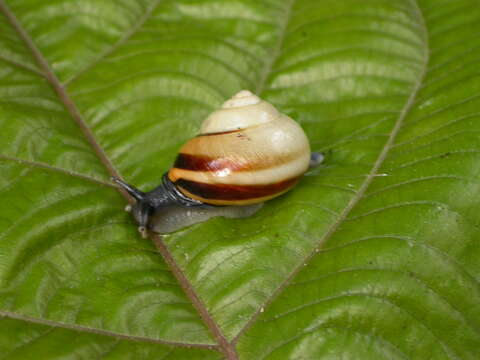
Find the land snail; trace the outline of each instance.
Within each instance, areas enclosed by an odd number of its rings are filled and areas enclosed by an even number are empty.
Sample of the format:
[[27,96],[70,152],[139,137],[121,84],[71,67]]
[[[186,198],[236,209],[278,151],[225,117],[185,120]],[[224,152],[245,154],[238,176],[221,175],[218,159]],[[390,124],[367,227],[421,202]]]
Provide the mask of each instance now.
[[324,158],[320,153],[311,153],[308,140],[302,128],[293,120],[280,112],[273,106],[247,90],[242,90],[224,103],[221,108],[208,116],[201,126],[200,134],[188,141],[181,148],[172,168],[164,174],[160,185],[151,191],[143,192],[117,178],[112,179],[135,199],[134,204],[125,208],[132,213],[138,225],[138,230],[145,238],[149,230],[159,233],[169,233],[192,224],[204,221],[212,217],[219,216],[237,218],[250,216],[262,206],[263,202],[283,194],[294,186],[309,167],[319,164]]

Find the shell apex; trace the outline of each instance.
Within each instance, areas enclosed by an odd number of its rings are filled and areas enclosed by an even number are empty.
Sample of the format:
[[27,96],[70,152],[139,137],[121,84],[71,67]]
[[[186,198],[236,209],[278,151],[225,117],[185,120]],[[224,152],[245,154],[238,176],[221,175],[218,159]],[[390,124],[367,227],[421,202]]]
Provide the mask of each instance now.
[[251,105],[255,105],[261,102],[262,101],[259,97],[248,90],[241,90],[232,97],[223,103],[221,108],[224,109],[229,109],[234,108]]
[[248,90],[242,90],[223,103],[221,108],[215,111],[206,118],[202,124],[200,131],[201,134],[207,134],[223,132],[241,129],[245,129],[249,127],[277,120],[281,115],[275,107],[269,103],[263,100]]

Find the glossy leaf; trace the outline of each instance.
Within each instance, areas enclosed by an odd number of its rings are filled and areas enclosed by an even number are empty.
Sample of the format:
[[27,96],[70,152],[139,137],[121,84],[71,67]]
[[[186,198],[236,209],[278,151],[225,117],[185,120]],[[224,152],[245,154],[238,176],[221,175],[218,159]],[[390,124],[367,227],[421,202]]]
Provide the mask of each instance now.
[[[478,359],[480,355],[480,172],[480,112],[480,9],[474,0],[341,0],[235,0],[67,1],[0,0],[0,198],[0,359],[56,358],[121,359],[236,359],[445,359]],[[325,163],[309,172],[294,190],[270,202],[251,218],[238,220],[216,218],[160,238],[140,239],[132,219],[122,210],[126,202],[108,179],[119,174],[144,190],[154,187],[184,141],[195,135],[204,116],[241,88],[254,91],[302,124],[315,150],[325,152]]]

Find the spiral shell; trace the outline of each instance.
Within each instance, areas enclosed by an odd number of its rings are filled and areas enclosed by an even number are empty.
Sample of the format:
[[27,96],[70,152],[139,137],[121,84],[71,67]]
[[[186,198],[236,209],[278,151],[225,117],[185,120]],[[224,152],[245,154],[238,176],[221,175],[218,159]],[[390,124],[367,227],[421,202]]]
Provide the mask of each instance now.
[[309,166],[310,158],[310,149],[308,140],[302,129],[294,120],[279,112],[272,105],[246,90],[242,90],[224,103],[220,109],[212,113],[202,124],[200,134],[186,143],[180,150],[173,167],[168,171],[168,177],[185,196],[211,205],[244,205],[262,202],[282,194],[294,186]]

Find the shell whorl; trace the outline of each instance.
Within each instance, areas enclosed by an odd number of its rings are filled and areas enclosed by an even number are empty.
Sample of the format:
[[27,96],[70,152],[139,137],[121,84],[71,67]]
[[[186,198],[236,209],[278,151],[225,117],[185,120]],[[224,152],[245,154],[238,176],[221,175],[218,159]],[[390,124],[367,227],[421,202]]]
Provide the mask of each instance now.
[[248,90],[241,90],[241,91],[234,95],[234,96],[223,103],[221,108],[224,109],[236,108],[246,106],[259,104],[262,100],[259,97],[252,93]]
[[253,126],[277,120],[280,115],[277,109],[267,102],[262,100],[257,96],[247,90],[242,90],[228,100],[223,103],[221,108],[215,111],[205,119],[201,126],[200,133],[205,134],[217,133],[243,129]]
[[292,119],[276,110],[273,106],[247,90],[243,90],[224,103],[221,108],[209,115],[202,125],[200,135],[190,140],[181,148],[173,167],[169,172],[169,178],[183,194],[196,200],[215,205],[240,205],[256,203],[275,197],[285,192],[296,184],[301,175],[308,169],[310,158],[310,149],[307,137],[299,125]]

